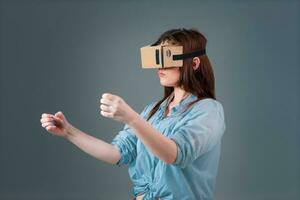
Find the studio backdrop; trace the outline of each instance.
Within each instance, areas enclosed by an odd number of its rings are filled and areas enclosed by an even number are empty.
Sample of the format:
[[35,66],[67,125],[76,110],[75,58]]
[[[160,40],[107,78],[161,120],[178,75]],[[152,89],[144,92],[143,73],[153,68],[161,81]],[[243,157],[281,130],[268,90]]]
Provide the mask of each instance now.
[[0,199],[41,199],[45,200],[106,199],[133,199],[132,187],[126,167],[118,167],[107,164],[88,155],[66,140],[49,134],[40,124],[41,114],[62,111],[73,125],[87,133],[109,143],[124,125],[100,115],[99,100],[103,93],[108,92],[120,96],[137,112],[141,112],[146,105],[163,97],[163,90],[155,69],[142,69],[140,61],[140,48],[155,41],[161,33],[172,28],[195,28],[205,35],[208,41],[206,50],[214,70],[216,82],[216,97],[223,105],[227,127],[222,140],[222,148],[215,194],[215,200],[295,200],[300,199],[300,61],[300,2],[279,0],[231,1],[147,1],[127,0],[123,1],[69,0],[0,0],[0,110]]

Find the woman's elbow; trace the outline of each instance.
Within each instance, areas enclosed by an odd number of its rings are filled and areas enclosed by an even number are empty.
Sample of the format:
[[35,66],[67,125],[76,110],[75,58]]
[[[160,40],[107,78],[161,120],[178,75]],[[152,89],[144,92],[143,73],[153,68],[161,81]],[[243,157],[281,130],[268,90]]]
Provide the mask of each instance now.
[[168,164],[172,164],[176,161],[177,155],[177,144],[172,140],[170,140],[172,144],[170,150],[171,150],[169,154],[168,155],[164,160],[165,163]]
[[168,158],[164,160],[165,163],[170,165],[174,164],[176,160],[176,155],[175,158],[173,157]]

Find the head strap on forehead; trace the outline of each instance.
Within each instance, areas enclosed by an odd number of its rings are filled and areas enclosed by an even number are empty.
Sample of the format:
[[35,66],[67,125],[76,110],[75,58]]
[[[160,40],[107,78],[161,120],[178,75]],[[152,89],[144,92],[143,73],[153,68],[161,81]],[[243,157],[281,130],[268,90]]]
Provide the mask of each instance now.
[[200,56],[206,54],[206,50],[204,49],[200,49],[202,50],[198,50],[193,52],[177,55],[173,55],[173,60],[183,60],[188,58],[192,58],[198,56]]

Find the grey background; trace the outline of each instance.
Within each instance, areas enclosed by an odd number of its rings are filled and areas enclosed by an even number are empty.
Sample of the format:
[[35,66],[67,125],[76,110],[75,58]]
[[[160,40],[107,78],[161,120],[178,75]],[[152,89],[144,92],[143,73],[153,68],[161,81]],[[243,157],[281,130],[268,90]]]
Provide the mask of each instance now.
[[151,101],[160,99],[163,93],[156,70],[143,70],[140,66],[139,48],[152,42],[163,32],[171,28],[198,28],[208,39],[207,51],[213,65],[216,79],[217,98],[224,107],[227,127],[223,140],[221,157],[215,195],[215,200],[295,200],[300,198],[300,110],[299,106],[300,98],[300,58],[300,1],[151,1],[15,1],[1,0],[0,21],[1,104],[0,143],[0,199],[132,199],[131,184],[126,167],[112,166],[87,155],[71,143],[48,133],[40,125],[41,113],[54,113],[61,110],[72,124],[86,133],[108,142],[123,128],[123,124],[100,116],[99,109],[99,100],[102,93],[109,92],[120,96],[139,113]]

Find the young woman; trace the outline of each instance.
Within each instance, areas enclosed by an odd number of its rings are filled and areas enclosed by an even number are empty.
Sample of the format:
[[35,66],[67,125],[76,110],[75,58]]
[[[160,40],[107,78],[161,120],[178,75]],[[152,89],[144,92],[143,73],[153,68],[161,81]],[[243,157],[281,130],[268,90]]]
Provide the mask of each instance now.
[[[131,180],[134,185],[132,191],[137,200],[150,200],[154,199],[169,200],[173,199],[186,200],[212,200],[216,181],[221,147],[221,139],[225,131],[224,111],[220,102],[216,100],[213,70],[207,55],[203,55],[185,59],[182,67],[174,67],[157,69],[161,84],[164,88],[164,97],[160,100],[149,103],[140,114],[136,112],[120,97],[109,93],[103,93],[100,103],[101,115],[121,122],[125,124],[124,128],[114,138],[110,144],[91,136],[81,131],[70,124],[62,112],[58,112],[54,115],[43,113],[41,120],[42,126],[52,134],[64,137],[87,153],[105,162],[119,166],[127,164]],[[205,49],[207,40],[197,29],[173,29],[163,33],[153,45],[183,45],[183,53],[188,53],[200,49]]]

